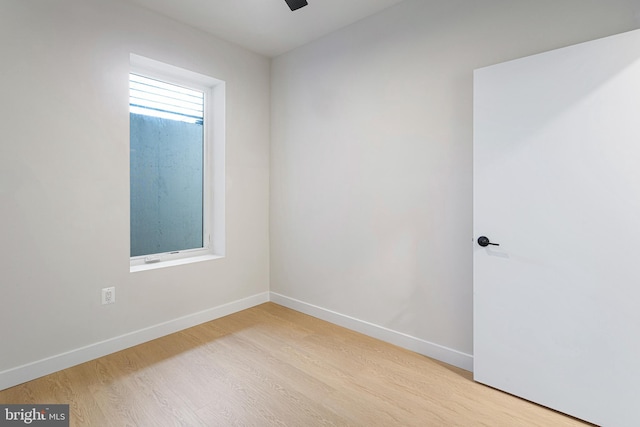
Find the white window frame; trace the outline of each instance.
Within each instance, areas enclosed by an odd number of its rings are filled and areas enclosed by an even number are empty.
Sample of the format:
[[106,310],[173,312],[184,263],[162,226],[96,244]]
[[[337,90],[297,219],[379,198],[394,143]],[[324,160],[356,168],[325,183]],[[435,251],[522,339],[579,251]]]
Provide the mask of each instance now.
[[134,257],[130,257],[130,271],[134,272],[221,258],[225,256],[225,82],[214,78],[134,54],[130,54],[130,72],[203,92],[204,97],[203,144],[204,148],[203,177],[203,248],[192,249]]

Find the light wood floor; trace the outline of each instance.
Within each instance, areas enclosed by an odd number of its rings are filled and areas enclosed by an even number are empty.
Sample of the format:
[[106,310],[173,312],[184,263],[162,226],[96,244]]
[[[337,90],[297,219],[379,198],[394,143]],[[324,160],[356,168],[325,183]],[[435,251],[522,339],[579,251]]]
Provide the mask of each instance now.
[[72,426],[122,427],[191,426],[477,426],[570,426],[589,425],[474,382],[470,373],[271,303],[262,305],[53,374],[0,392],[0,403],[70,403]]

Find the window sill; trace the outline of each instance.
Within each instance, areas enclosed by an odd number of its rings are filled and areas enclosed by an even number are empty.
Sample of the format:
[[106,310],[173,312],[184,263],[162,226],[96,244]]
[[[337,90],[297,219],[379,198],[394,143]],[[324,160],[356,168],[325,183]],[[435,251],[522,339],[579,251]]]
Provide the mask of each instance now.
[[204,255],[193,257],[178,259],[162,261],[158,262],[139,265],[134,265],[130,266],[130,271],[131,273],[150,270],[181,265],[224,258],[224,256],[218,255]]

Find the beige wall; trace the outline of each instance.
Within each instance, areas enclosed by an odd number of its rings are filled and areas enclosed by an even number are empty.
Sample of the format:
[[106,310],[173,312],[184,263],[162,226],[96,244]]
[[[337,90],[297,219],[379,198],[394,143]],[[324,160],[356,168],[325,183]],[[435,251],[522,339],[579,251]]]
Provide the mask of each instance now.
[[[215,307],[272,291],[290,298],[466,354],[472,354],[471,202],[472,114],[472,69],[637,27],[636,13],[625,0],[461,1],[411,0],[275,59],[270,70],[269,60],[173,21],[114,0],[3,0],[0,4],[0,97],[0,234],[2,246],[0,261],[0,379],[24,365],[96,345]],[[129,273],[128,90],[127,72],[131,52],[227,81],[227,101],[226,259],[135,273]],[[116,286],[117,304],[100,306],[100,288]]]
[[365,329],[374,324],[384,334],[391,330],[439,347],[472,356],[472,139],[472,72],[476,68],[637,28],[636,10],[625,0],[544,0],[540,1],[486,0],[407,0],[392,8],[275,59],[272,66],[271,212],[271,291],[310,306],[362,321]]
[[[3,0],[0,4],[1,101],[0,106],[0,233],[2,247],[0,261],[0,372],[238,300],[268,291],[269,267],[268,221],[269,141],[269,60],[170,20],[115,1],[79,0]],[[129,151],[128,80],[129,56],[131,52],[226,81],[227,105],[227,136],[226,259],[134,273],[129,273]],[[101,287],[116,286],[116,304],[100,306]]]

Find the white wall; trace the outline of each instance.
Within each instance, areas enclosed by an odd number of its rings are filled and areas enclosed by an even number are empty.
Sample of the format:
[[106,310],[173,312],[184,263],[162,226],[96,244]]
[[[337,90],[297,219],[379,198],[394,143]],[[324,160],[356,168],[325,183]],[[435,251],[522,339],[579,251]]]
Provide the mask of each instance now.
[[[114,0],[3,0],[0,4],[0,130],[0,375],[0,386],[11,382],[12,372],[28,373],[36,362],[85,348],[184,316],[259,295],[271,291],[470,355],[471,351],[471,85],[473,68],[637,27],[636,16],[625,0],[561,0],[409,1],[274,60],[270,82],[269,60],[167,19]],[[132,52],[227,81],[227,255],[225,259],[137,273],[129,273],[128,64]],[[100,306],[100,288],[116,285],[117,303]],[[269,273],[269,214],[271,218],[271,277]],[[272,147],[269,151],[270,110]]]
[[[0,377],[23,365],[239,300],[268,292],[269,268],[268,224],[269,138],[269,60],[165,18],[113,0],[1,0],[0,5],[0,131],[0,244]],[[131,52],[226,81],[227,107],[227,250],[225,259],[135,273],[129,273],[129,141],[128,78],[129,56]],[[116,304],[100,306],[100,288],[116,286]]]
[[[637,1],[617,0],[482,0],[407,0],[392,8],[275,59],[272,65],[271,218],[271,291],[284,296],[283,301],[330,317],[363,321],[363,330],[403,333],[426,345],[407,345],[433,355],[443,346],[450,354],[440,358],[468,368],[472,350],[472,72],[475,68],[637,28]],[[467,355],[466,361],[453,355],[457,352]]]

